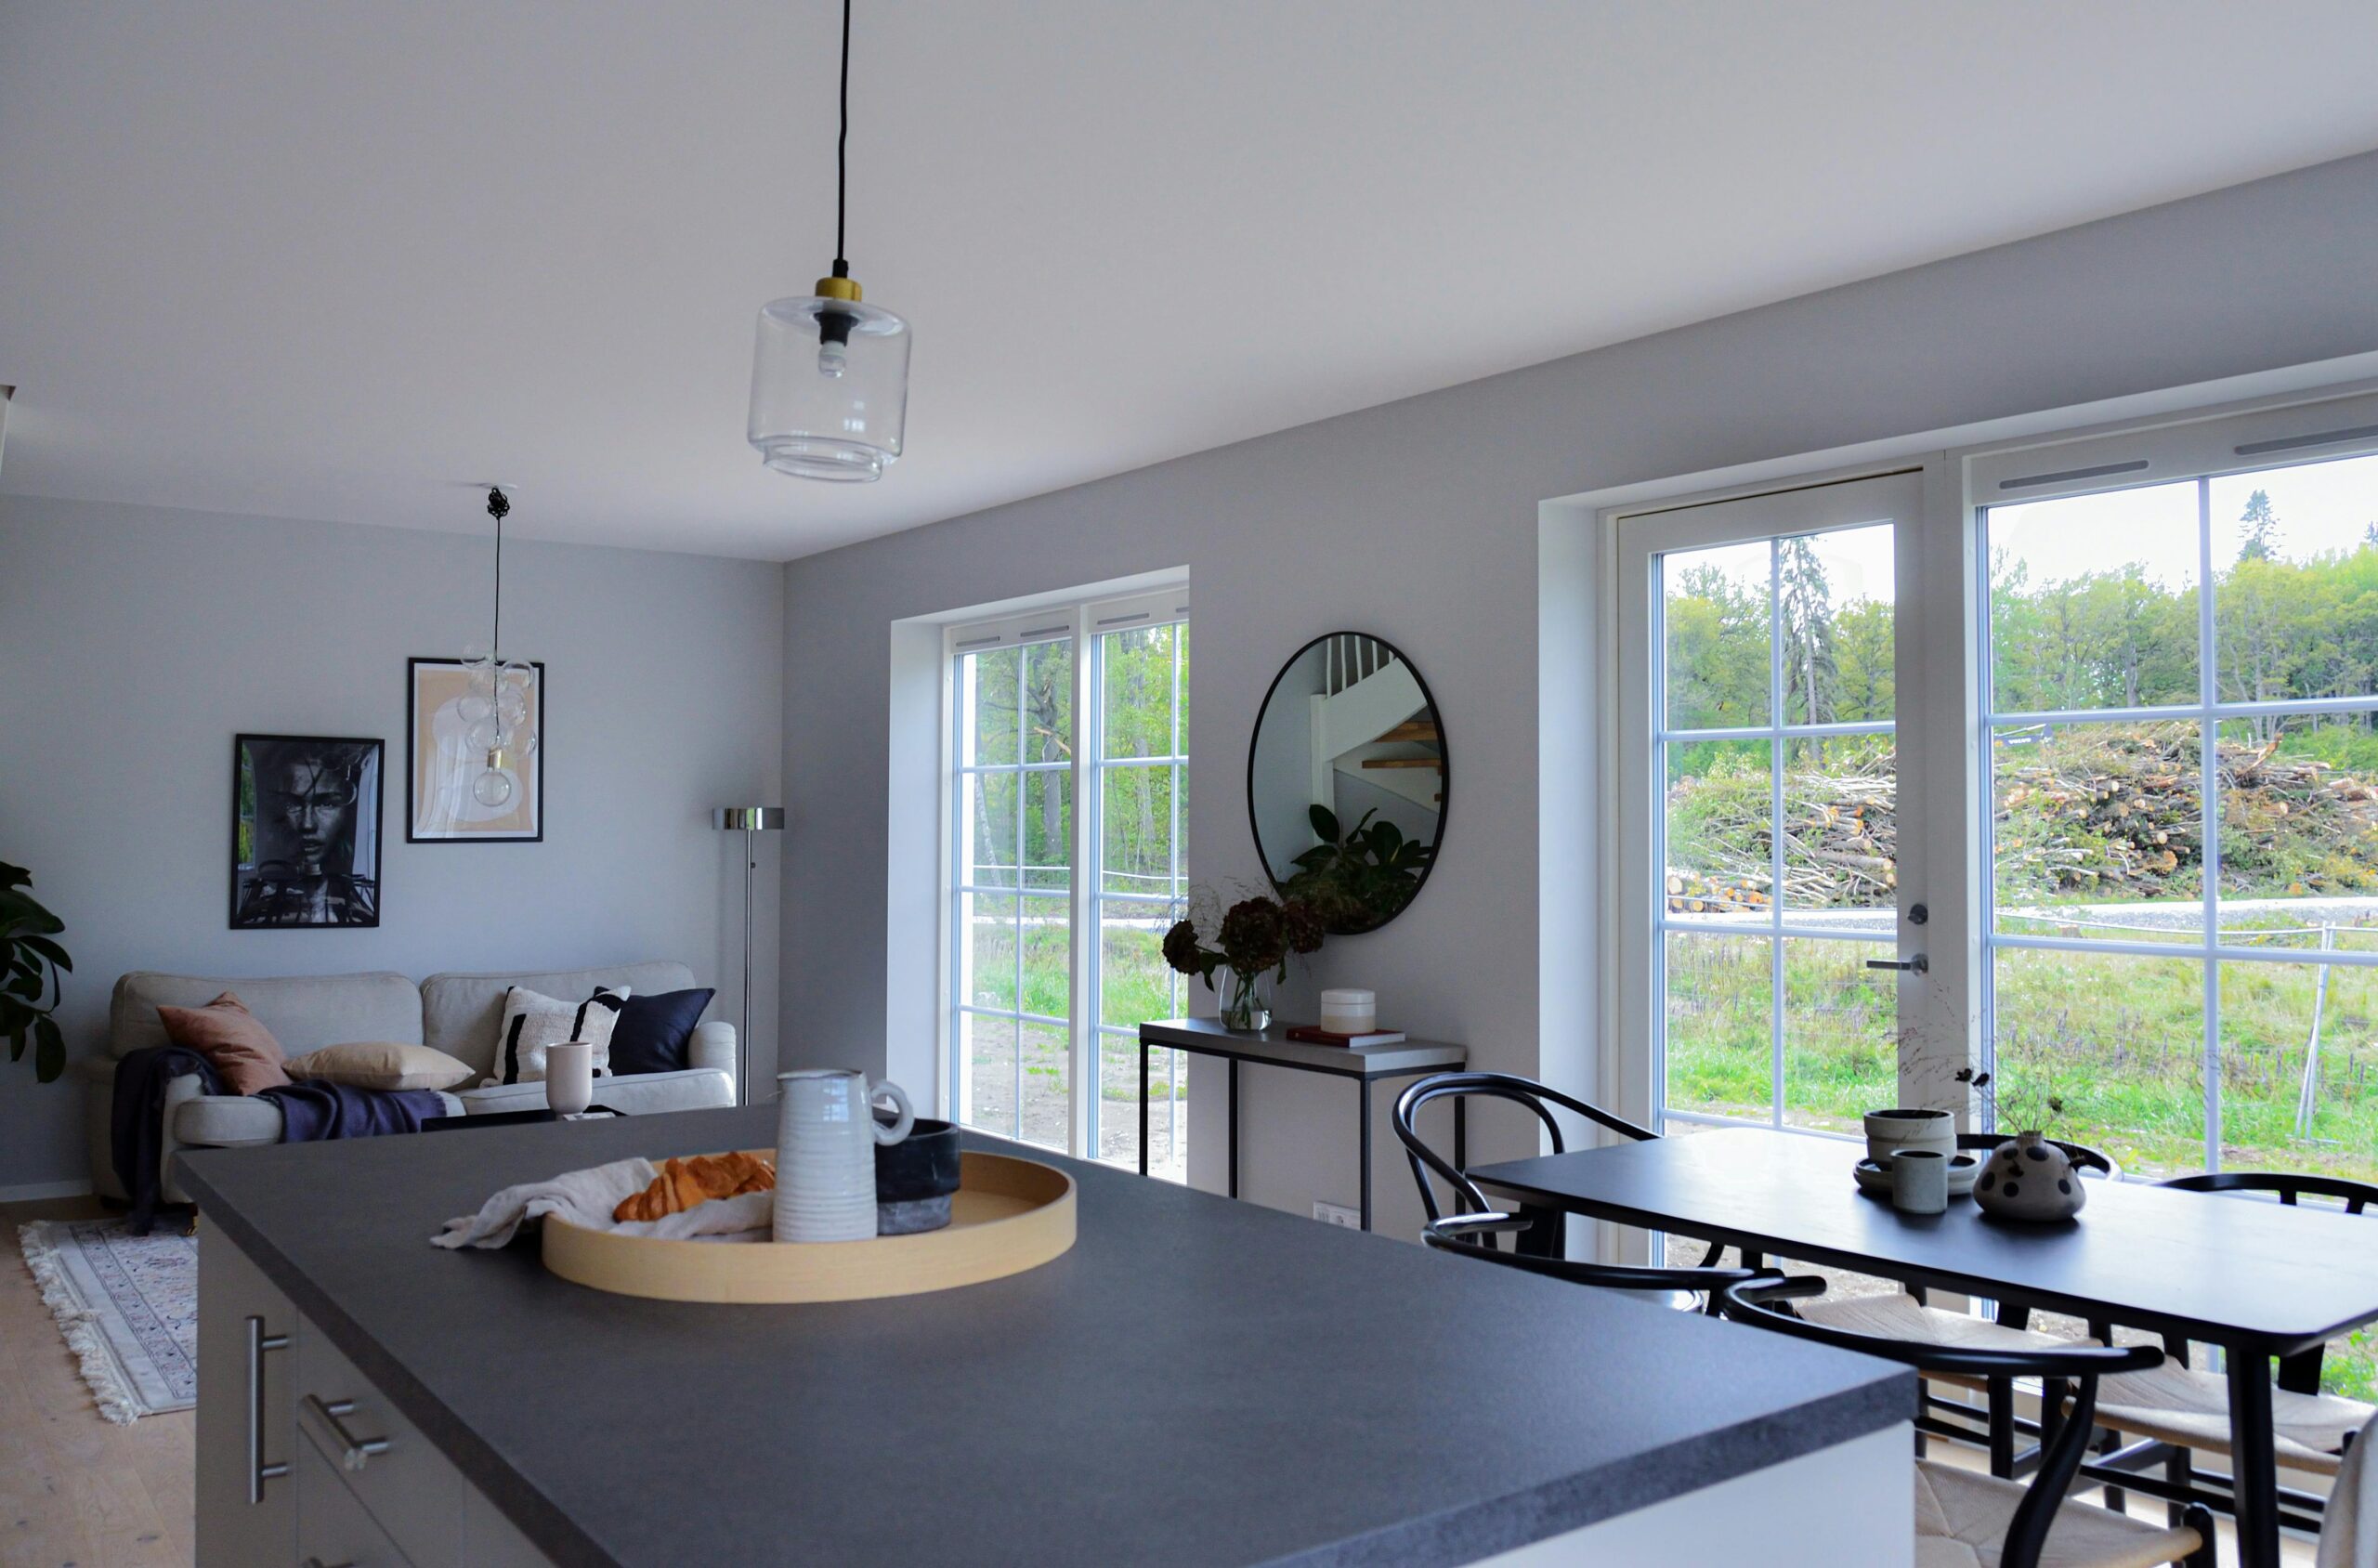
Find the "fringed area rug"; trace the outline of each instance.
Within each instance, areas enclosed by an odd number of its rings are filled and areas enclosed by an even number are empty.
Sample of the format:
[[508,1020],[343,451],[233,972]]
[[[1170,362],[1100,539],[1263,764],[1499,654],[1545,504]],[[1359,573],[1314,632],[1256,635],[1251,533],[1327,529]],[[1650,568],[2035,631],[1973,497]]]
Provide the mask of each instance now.
[[143,1416],[190,1408],[195,1405],[198,1261],[197,1240],[162,1227],[146,1236],[134,1236],[120,1219],[32,1222],[19,1229],[23,1256],[106,1420],[125,1425]]

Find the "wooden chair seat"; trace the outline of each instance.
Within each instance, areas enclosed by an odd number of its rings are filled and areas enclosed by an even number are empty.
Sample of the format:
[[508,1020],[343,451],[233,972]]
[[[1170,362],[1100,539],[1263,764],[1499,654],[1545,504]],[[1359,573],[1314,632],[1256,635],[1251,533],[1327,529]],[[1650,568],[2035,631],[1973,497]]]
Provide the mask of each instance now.
[[[1998,1568],[2004,1540],[2028,1488],[2025,1484],[1927,1460],[1915,1463],[1916,1568]],[[2168,1527],[2069,1500],[2057,1509],[2038,1568],[2151,1568],[2187,1559],[2205,1545],[2198,1531],[2186,1525]]]
[[[2034,1331],[2007,1327],[1981,1318],[1925,1305],[1903,1292],[1878,1295],[1823,1299],[1802,1303],[1798,1312],[1806,1320],[1853,1332],[1905,1341],[1967,1348],[2017,1351],[2048,1351],[2071,1348],[2074,1342]],[[1985,1379],[1959,1374],[1927,1370],[1922,1375],[1928,1379],[1967,1387],[1980,1387]]]
[[[2194,1449],[2227,1454],[2230,1449],[2229,1402],[2226,1377],[2168,1363],[2149,1371],[2110,1375],[2102,1379],[2095,1420],[2100,1426]],[[2336,1474],[2346,1442],[2378,1415],[2378,1407],[2335,1395],[2301,1393],[2275,1388],[2272,1396],[2277,1454],[2282,1466],[2322,1474]]]

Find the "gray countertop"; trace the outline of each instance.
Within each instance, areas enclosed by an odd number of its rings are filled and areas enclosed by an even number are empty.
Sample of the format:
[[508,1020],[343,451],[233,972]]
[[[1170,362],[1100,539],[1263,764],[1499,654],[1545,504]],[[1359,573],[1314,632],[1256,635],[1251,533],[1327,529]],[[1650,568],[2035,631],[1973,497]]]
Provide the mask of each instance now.
[[433,1249],[428,1235],[505,1184],[639,1153],[653,1156],[773,1143],[773,1105],[611,1120],[187,1154],[179,1169],[203,1212],[540,1548],[561,1564],[980,1561],[1043,1564],[1457,1563],[1510,1548],[1888,1427],[1913,1410],[1912,1375],[1882,1363],[1464,1260],[969,1134],[970,1146],[1033,1154],[1078,1179],[1079,1239],[1068,1255],[1026,1274],[948,1292],[869,1302],[776,1307],[659,1303],[595,1292],[547,1274],[530,1240],[499,1252]]

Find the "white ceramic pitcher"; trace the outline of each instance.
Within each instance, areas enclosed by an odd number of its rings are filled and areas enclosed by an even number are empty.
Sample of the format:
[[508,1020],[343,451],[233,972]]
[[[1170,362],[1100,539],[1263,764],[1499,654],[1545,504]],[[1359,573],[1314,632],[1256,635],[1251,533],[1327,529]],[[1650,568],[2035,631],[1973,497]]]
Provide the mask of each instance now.
[[[829,1068],[790,1071],[777,1075],[780,1094],[772,1236],[776,1242],[843,1241],[872,1238],[878,1234],[874,1148],[905,1140],[915,1123],[910,1103],[897,1085],[886,1081],[870,1084],[864,1072]],[[877,1098],[888,1099],[897,1110],[895,1122],[888,1128],[876,1122],[871,1107]]]

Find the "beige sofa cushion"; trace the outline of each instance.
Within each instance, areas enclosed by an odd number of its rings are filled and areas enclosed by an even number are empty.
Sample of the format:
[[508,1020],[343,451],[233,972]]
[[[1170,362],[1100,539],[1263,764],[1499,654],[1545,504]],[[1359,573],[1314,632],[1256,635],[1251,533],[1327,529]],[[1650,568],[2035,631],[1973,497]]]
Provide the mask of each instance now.
[[[469,1065],[484,1076],[492,1076],[505,994],[516,986],[562,999],[583,1000],[598,986],[646,993],[686,988],[694,984],[690,968],[675,961],[647,961],[566,972],[433,974],[420,984],[421,1041]],[[341,1039],[363,1038],[359,1031],[347,1031]]]
[[234,990],[288,1054],[300,1054],[332,1044],[360,1039],[378,1039],[414,1044],[423,1042],[422,996],[414,983],[400,973],[376,973],[322,976],[259,977],[195,976],[136,971],[118,978],[111,997],[110,1052],[119,1057],[135,1049],[170,1044],[156,1010],[160,1005],[203,1007],[227,989]]
[[393,1042],[359,1042],[330,1046],[290,1060],[284,1065],[291,1078],[383,1091],[441,1090],[453,1088],[477,1078],[473,1067],[430,1047]]
[[202,1054],[232,1093],[246,1095],[290,1083],[283,1048],[233,991],[225,991],[205,1006],[195,1008],[168,1005],[158,1008],[160,1019],[173,1043]]

